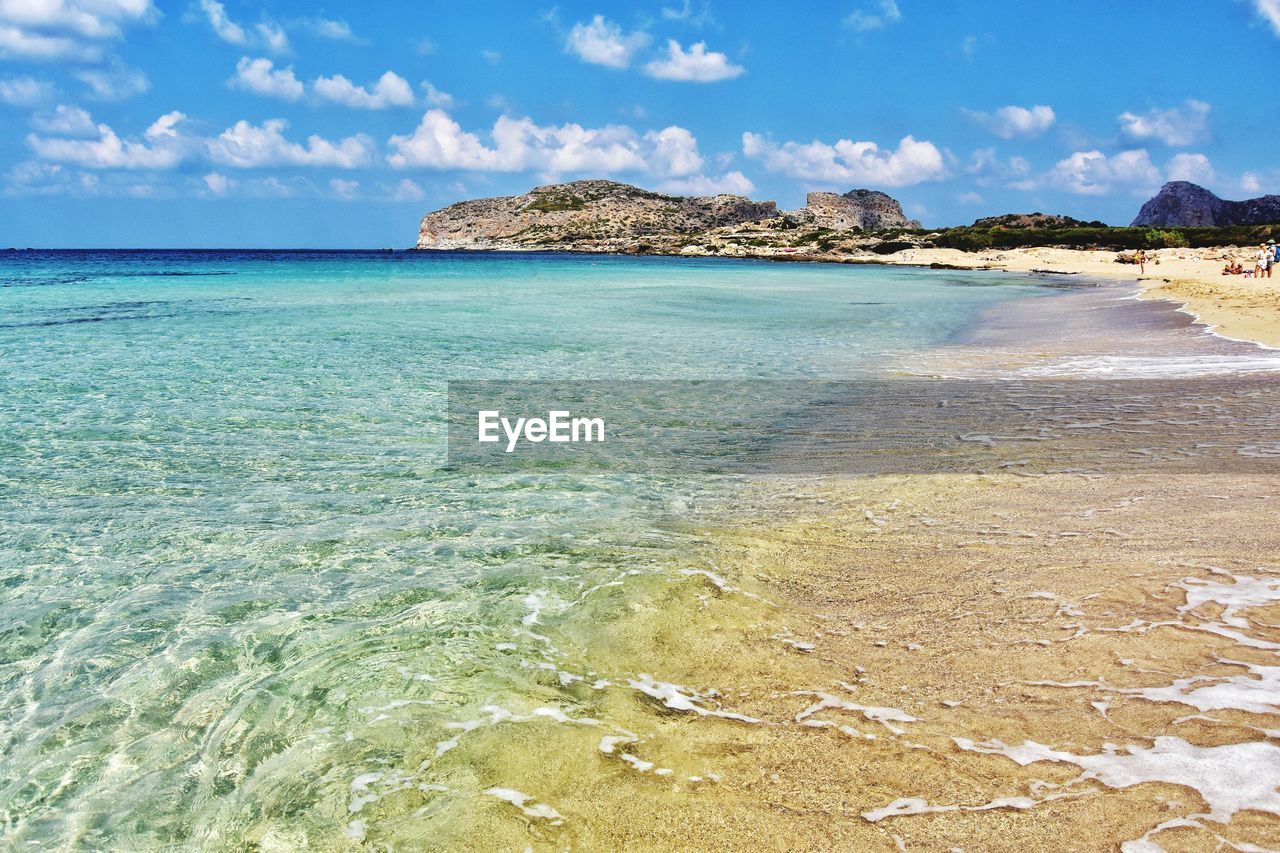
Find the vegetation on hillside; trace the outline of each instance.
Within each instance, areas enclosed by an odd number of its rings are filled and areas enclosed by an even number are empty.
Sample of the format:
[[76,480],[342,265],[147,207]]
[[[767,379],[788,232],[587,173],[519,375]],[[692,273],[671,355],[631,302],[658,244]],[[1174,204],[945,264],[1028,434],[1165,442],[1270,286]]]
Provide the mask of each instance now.
[[1160,228],[1138,227],[1113,227],[1091,224],[1059,228],[1014,228],[965,226],[928,232],[912,232],[933,246],[971,251],[1039,246],[1085,249],[1091,248],[1125,250],[1187,247],[1191,248],[1258,245],[1270,239],[1280,239],[1280,225],[1216,227],[1176,227]]

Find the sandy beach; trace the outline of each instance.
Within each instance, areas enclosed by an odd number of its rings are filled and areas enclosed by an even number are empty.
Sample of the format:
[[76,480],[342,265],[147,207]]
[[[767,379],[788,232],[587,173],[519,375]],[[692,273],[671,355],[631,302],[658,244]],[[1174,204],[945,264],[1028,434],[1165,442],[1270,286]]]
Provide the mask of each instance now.
[[1145,275],[1139,275],[1136,266],[1116,262],[1117,252],[1110,250],[1089,251],[1042,247],[972,253],[950,249],[915,249],[898,252],[883,259],[888,264],[925,265],[939,264],[961,268],[993,269],[1030,273],[1062,273],[1112,280],[1133,281],[1141,286],[1145,297],[1174,301],[1213,332],[1231,339],[1253,342],[1268,348],[1280,348],[1280,278],[1258,279],[1220,274],[1226,259],[1233,258],[1249,265],[1256,249],[1166,249],[1150,251]]

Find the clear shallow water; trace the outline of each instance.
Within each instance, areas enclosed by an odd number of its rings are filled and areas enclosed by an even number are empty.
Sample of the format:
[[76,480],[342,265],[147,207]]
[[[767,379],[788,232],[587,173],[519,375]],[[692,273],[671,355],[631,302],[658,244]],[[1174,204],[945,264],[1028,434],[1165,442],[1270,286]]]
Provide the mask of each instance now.
[[[627,584],[677,582],[698,539],[691,531],[733,505],[734,480],[664,474],[638,466],[592,473],[444,471],[444,388],[447,379],[873,377],[911,352],[950,341],[985,311],[1006,300],[1047,293],[1022,279],[988,274],[668,259],[331,253],[69,253],[0,254],[0,837],[6,846],[76,844],[134,849],[187,844],[235,846],[246,840],[331,844],[377,838],[381,822],[444,823],[501,780],[501,768],[449,767],[450,742],[470,732],[456,724],[549,708],[608,724],[609,680],[629,678],[581,638],[609,632],[609,613],[630,614]],[[574,624],[581,602],[603,584],[611,596],[591,609],[591,625]],[[378,799],[410,787],[428,806],[384,806]]]

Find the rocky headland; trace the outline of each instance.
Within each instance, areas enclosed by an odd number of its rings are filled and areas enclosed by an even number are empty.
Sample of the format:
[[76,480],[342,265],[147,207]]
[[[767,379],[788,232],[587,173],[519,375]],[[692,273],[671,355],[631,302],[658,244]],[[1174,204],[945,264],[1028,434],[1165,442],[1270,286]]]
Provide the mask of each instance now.
[[1280,195],[1269,195],[1242,201],[1225,200],[1200,185],[1184,181],[1166,183],[1157,194],[1143,205],[1133,222],[1133,226],[1178,227],[1217,227],[1266,225],[1280,222]]
[[795,211],[780,211],[774,201],[755,201],[736,195],[687,197],[663,194],[608,180],[584,180],[538,187],[523,195],[463,201],[425,215],[421,222],[416,248],[438,250],[531,250],[653,254],[812,258],[818,255],[874,254],[887,237],[920,229],[920,223],[906,218],[898,201],[883,193],[858,188],[842,195],[830,192],[809,193],[806,206]]

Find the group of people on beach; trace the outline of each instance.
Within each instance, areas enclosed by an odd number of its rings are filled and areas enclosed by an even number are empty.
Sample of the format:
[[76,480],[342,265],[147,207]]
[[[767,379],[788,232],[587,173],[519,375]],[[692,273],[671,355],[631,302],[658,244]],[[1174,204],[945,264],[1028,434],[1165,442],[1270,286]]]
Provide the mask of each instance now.
[[1232,259],[1227,262],[1222,271],[1222,275],[1242,275],[1246,277],[1263,278],[1271,278],[1273,270],[1280,261],[1280,254],[1275,240],[1269,240],[1266,244],[1260,245],[1259,250],[1256,254],[1253,270],[1246,269],[1238,260]]

